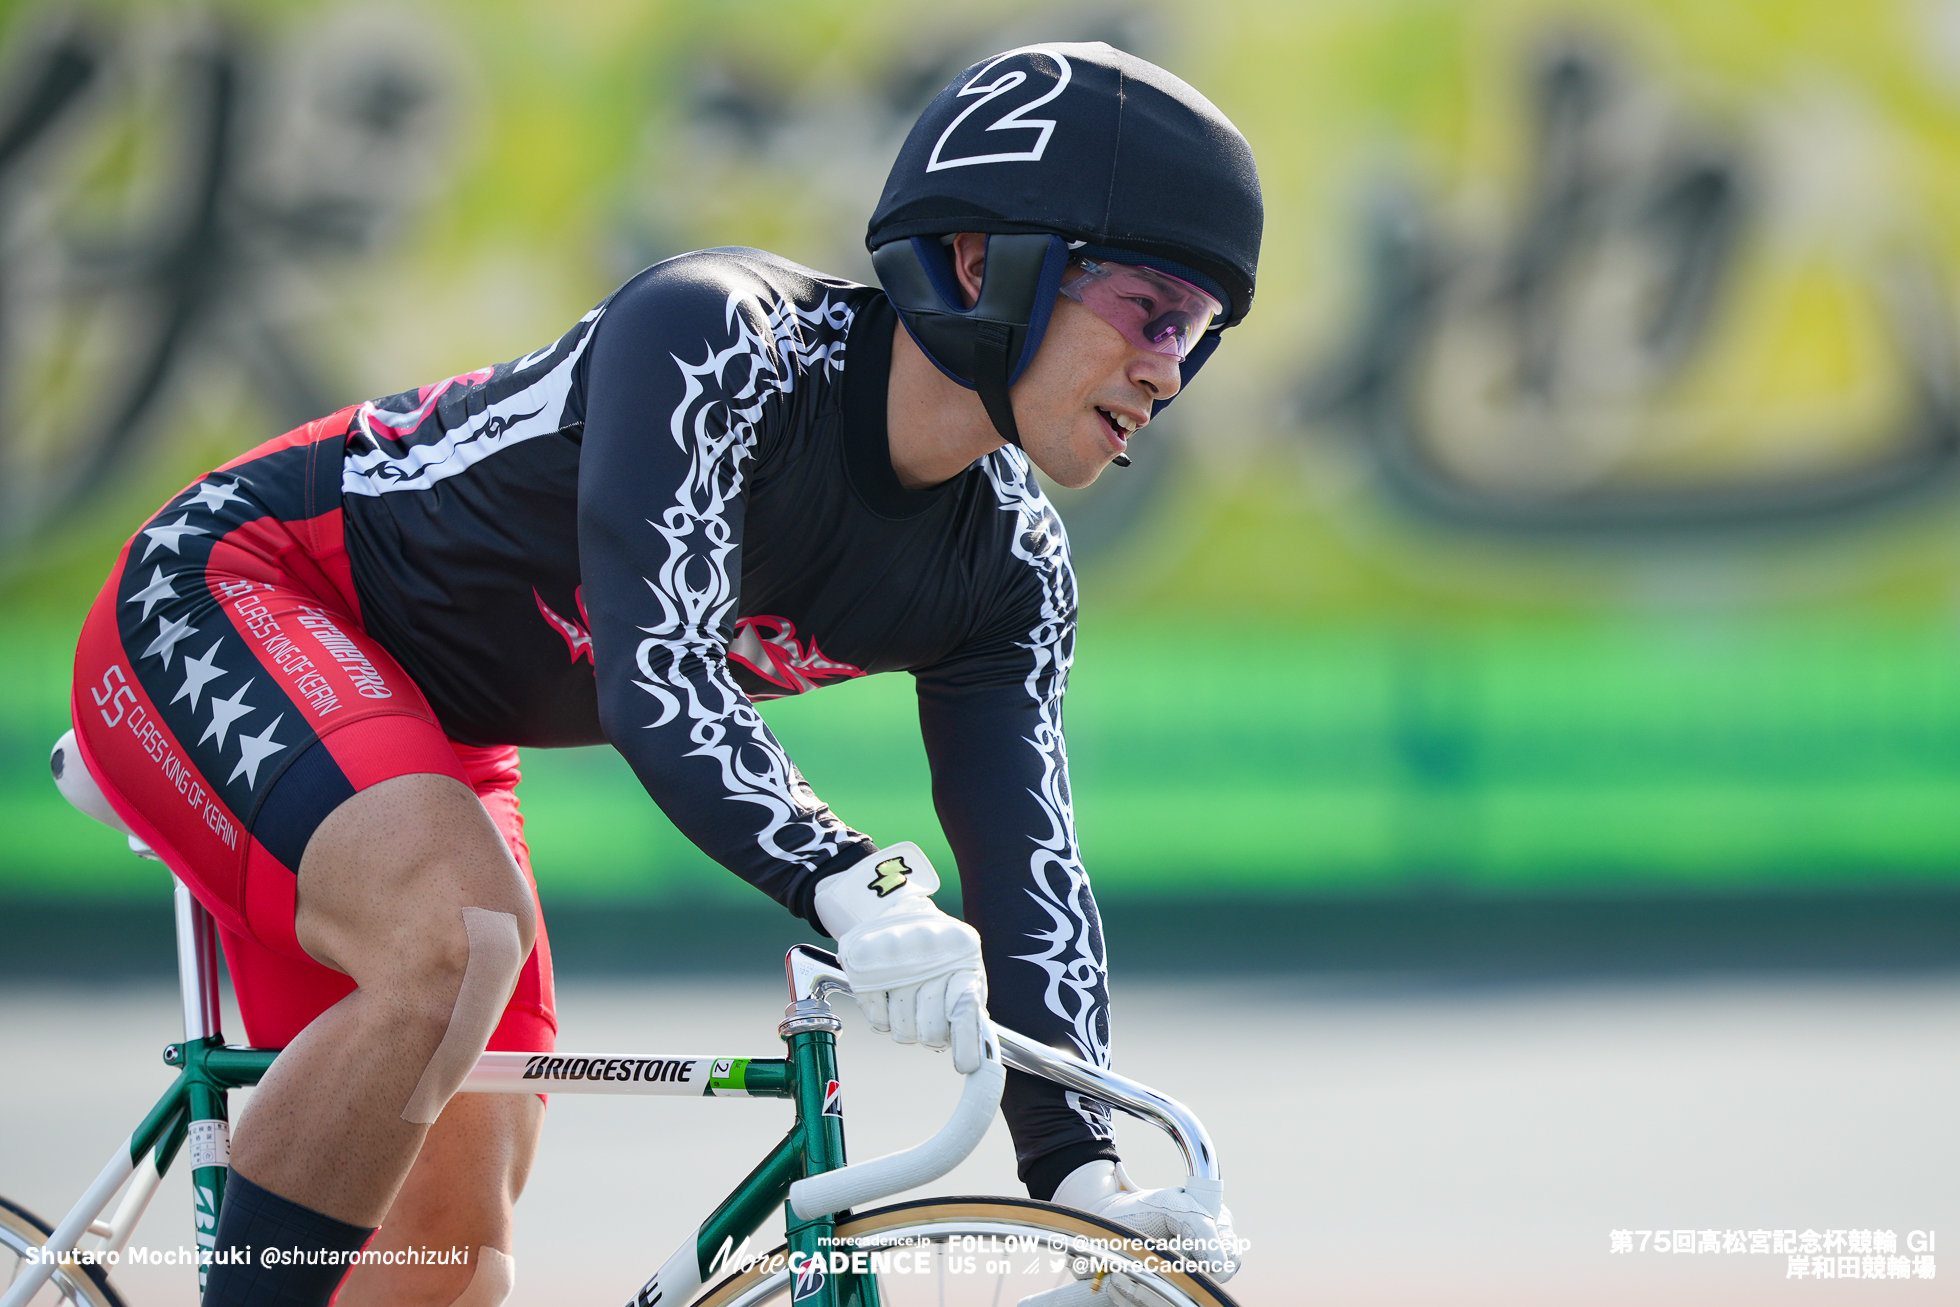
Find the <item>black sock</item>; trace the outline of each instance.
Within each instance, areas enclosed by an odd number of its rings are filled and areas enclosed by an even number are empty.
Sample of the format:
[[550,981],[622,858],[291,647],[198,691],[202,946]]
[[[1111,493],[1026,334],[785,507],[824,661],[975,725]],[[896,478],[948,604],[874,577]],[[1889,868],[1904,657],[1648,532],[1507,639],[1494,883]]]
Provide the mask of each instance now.
[[[234,1169],[229,1172],[215,1236],[216,1257],[207,1278],[202,1307],[326,1307],[358,1253],[375,1230],[347,1224],[279,1196],[246,1179]],[[271,1266],[264,1264],[268,1251],[275,1252]]]

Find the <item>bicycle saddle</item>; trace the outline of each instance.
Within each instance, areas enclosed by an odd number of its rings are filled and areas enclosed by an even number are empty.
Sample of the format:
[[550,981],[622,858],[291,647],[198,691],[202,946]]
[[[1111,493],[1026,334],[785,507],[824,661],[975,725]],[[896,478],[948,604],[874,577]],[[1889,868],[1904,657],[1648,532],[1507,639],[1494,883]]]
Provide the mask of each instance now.
[[50,754],[50,767],[57,789],[70,804],[89,817],[125,835],[133,852],[140,856],[154,859],[156,855],[145,842],[134,833],[111,805],[85,763],[71,727],[56,742]]

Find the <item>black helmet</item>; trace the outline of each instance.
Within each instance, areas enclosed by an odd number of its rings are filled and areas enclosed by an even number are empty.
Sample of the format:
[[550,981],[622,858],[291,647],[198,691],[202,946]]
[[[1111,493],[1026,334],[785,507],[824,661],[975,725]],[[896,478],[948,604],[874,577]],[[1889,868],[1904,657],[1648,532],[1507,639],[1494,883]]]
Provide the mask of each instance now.
[[[1198,92],[1163,69],[1102,43],[1048,43],[1018,48],[969,67],[930,103],[902,146],[866,235],[876,273],[914,340],[945,374],[978,391],[1001,435],[1020,443],[1006,392],[1038,351],[1069,255],[1149,266],[1191,282],[1217,297],[1225,312],[1180,367],[1187,383],[1216,346],[1219,332],[1245,318],[1253,297],[1264,210],[1251,149],[1232,123]],[[986,266],[977,303],[966,309],[942,236],[966,230],[989,235]]]

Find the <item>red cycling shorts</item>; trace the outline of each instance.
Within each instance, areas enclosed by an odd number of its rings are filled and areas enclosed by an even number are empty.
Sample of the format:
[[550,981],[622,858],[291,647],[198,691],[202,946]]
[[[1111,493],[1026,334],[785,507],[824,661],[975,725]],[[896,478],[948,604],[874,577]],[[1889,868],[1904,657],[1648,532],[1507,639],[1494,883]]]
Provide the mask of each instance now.
[[[381,781],[408,774],[445,774],[473,787],[537,896],[515,790],[520,776],[515,747],[470,747],[447,738],[420,690],[364,629],[343,541],[339,478],[350,408],[260,446],[186,488],[130,539],[86,619],[77,654],[71,713],[85,763],[114,808],[216,917],[246,1029],[254,1046],[280,1047],[356,986],[349,977],[308,957],[294,935],[297,871],[312,831],[346,798]],[[557,1028],[548,942],[540,916],[535,945],[489,1048],[508,1051],[550,1051]]]

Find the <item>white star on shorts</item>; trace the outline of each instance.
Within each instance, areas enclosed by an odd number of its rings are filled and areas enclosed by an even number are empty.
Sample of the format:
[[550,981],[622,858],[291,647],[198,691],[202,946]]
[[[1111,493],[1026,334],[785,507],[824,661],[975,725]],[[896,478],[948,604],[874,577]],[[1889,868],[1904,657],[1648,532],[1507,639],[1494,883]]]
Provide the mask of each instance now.
[[179,597],[171,584],[172,578],[165,578],[159,566],[154,569],[152,580],[148,586],[123,602],[127,604],[142,602],[144,606],[139,622],[148,620],[152,610],[156,604],[166,599]]
[[197,629],[190,625],[187,617],[173,622],[166,618],[159,617],[160,633],[144,651],[143,658],[160,654],[167,670],[175,644],[195,633]]
[[142,532],[151,541],[143,556],[143,561],[147,561],[151,554],[159,547],[166,548],[174,554],[180,554],[182,536],[208,536],[207,530],[187,525],[188,513],[184,513],[176,523],[151,527]]
[[227,731],[233,722],[257,708],[242,704],[243,696],[257,678],[251,678],[229,699],[219,699],[214,695],[212,706],[213,718],[197,742],[201,744],[215,733],[219,749],[223,748]]
[[187,508],[200,506],[215,513],[230,500],[243,498],[236,489],[236,482],[225,484],[206,482],[199,486],[198,495],[183,506]]
[[271,754],[284,750],[289,746],[272,742],[271,737],[273,732],[284,718],[282,713],[259,736],[247,736],[242,733],[238,741],[241,751],[241,759],[227,778],[227,783],[238,778],[242,772],[247,775],[248,788],[256,788],[256,774],[260,763]]
[[228,674],[226,670],[215,665],[215,654],[223,643],[220,637],[201,658],[193,659],[187,654],[185,666],[186,681],[170,702],[174,703],[186,697],[190,698],[193,712],[198,708],[200,695],[207,682]]

